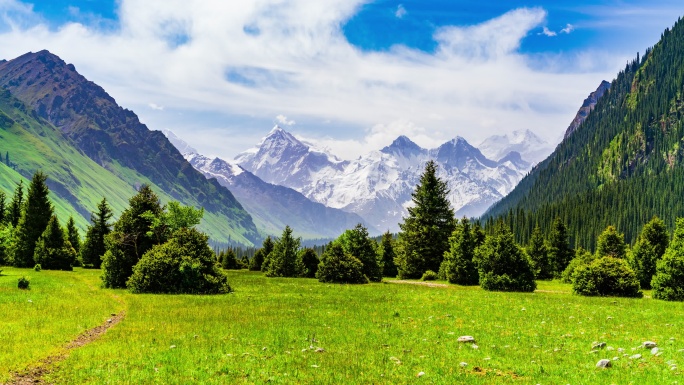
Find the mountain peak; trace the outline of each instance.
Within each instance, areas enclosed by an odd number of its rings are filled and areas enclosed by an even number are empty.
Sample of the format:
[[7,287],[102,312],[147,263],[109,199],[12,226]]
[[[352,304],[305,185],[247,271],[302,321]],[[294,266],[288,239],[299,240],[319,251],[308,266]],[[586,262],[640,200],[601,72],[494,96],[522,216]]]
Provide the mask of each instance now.
[[405,135],[401,135],[390,144],[390,145],[383,148],[381,152],[388,154],[400,154],[406,156],[416,155],[425,152],[425,150],[412,141]]
[[579,128],[581,124],[585,121],[589,114],[594,108],[598,102],[610,88],[611,84],[607,81],[603,80],[595,91],[589,94],[589,95],[583,102],[575,117],[567,129],[564,138],[567,138]]

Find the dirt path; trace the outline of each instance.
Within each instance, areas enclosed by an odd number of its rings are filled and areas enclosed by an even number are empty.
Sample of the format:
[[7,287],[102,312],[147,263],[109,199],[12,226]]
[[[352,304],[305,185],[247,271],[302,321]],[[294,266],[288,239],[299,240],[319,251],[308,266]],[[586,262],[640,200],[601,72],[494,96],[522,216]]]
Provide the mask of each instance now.
[[123,320],[125,316],[125,311],[122,311],[117,314],[112,314],[112,317],[102,324],[86,331],[64,346],[59,353],[40,360],[38,363],[21,373],[14,373],[12,379],[5,385],[17,385],[42,384],[46,383],[43,378],[53,370],[55,365],[68,357],[70,351],[88,344],[96,340],[110,328],[114,326]]
[[435,283],[420,281],[416,281],[396,280],[386,280],[388,281],[383,281],[385,282],[399,284],[408,284],[425,286],[432,287],[446,287],[450,286],[446,284]]

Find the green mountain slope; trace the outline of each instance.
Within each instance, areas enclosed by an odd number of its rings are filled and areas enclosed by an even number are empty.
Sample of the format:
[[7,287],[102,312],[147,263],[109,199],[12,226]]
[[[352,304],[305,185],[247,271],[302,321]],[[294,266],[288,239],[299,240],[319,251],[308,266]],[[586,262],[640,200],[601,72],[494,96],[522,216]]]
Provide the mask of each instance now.
[[43,51],[37,54],[28,54],[14,60],[0,64],[0,84],[3,88],[0,94],[0,152],[9,152],[12,163],[16,163],[16,172],[5,166],[1,167],[0,188],[10,196],[19,177],[29,178],[39,168],[49,175],[48,182],[60,219],[66,220],[67,215],[73,214],[79,226],[84,229],[90,213],[103,196],[107,197],[117,215],[126,207],[128,199],[142,183],[150,184],[163,201],[178,200],[187,205],[206,208],[203,228],[215,242],[251,245],[258,241],[257,230],[251,218],[226,188],[196,172],[161,133],[150,131],[139,122],[135,114],[120,107],[101,88],[86,80],[54,55]]
[[684,164],[684,126],[684,22],[680,19],[672,29],[666,29],[659,42],[643,56],[628,64],[612,83],[610,90],[599,100],[594,110],[577,130],[560,144],[552,155],[538,166],[505,198],[494,206],[485,214],[484,219],[503,216],[516,231],[519,241],[527,241],[536,222],[548,229],[555,216],[559,216],[565,220],[576,245],[591,249],[595,246],[595,238],[606,225],[612,224],[625,234],[627,241],[634,240],[638,230],[654,215],[659,215],[672,228],[676,217],[684,215]]

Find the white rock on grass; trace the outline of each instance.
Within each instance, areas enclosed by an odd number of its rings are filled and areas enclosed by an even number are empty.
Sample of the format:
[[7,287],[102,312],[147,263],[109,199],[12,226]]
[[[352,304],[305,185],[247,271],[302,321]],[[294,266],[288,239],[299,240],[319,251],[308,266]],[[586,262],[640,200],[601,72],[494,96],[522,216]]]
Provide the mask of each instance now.
[[466,367],[469,365],[465,362],[461,362],[460,365],[462,367]]
[[633,360],[636,359],[641,359],[642,357],[642,355],[640,354],[636,354],[631,356],[628,358]]
[[601,349],[606,347],[606,343],[604,342],[594,342],[592,345],[592,350],[595,349]]
[[611,360],[607,359],[603,359],[599,361],[598,361],[596,365],[597,368],[608,368],[612,366],[612,364]]
[[476,342],[474,337],[472,336],[461,336],[456,340],[460,343],[474,343]]
[[654,355],[658,354],[659,352],[659,348],[657,347],[655,347],[651,349],[651,354]]
[[421,377],[425,375],[425,373],[421,371],[422,372],[420,372],[415,376],[417,377]]
[[643,342],[642,346],[647,349],[652,349],[656,347],[657,347],[657,343],[656,343],[652,341],[647,341]]

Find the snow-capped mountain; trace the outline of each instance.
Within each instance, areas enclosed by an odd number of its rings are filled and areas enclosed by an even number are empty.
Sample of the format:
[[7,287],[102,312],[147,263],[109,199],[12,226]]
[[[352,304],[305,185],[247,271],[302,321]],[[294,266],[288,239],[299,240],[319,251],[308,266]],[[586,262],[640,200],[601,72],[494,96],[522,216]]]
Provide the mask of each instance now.
[[264,181],[239,165],[216,157],[212,158],[200,155],[185,142],[169,131],[164,133],[176,148],[191,149],[183,155],[195,169],[201,172],[208,178],[216,178],[219,183],[228,188],[251,216],[259,229],[267,234],[279,236],[286,225],[291,226],[297,235],[306,239],[323,238],[335,238],[347,229],[353,228],[356,224],[361,223],[368,227],[371,233],[380,233],[357,214],[327,207],[320,203],[312,201],[299,192],[287,187],[271,184]]
[[459,137],[431,150],[422,148],[405,136],[398,137],[393,143],[379,151],[374,151],[353,161],[342,161],[325,151],[313,148],[277,126],[261,142],[257,147],[239,155],[236,159],[241,166],[270,183],[280,183],[300,192],[312,200],[331,207],[358,214],[379,230],[399,231],[398,224],[407,213],[406,208],[412,204],[411,196],[428,160],[433,159],[439,164],[439,176],[449,183],[450,192],[449,199],[458,216],[478,216],[512,189],[529,169],[530,165],[521,158],[519,154],[513,153],[497,162],[489,159],[464,139]]
[[478,147],[480,150],[488,159],[501,160],[512,152],[517,152],[524,161],[533,165],[539,162],[549,155],[553,150],[553,146],[542,139],[529,130],[515,131],[510,134],[496,135],[486,138]]

